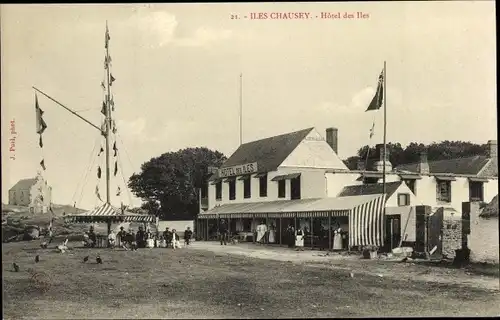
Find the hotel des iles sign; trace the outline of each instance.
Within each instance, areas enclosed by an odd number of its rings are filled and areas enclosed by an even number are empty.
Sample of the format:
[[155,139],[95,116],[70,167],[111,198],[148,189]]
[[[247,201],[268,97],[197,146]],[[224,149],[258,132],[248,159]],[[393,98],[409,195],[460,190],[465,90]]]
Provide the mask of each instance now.
[[225,178],[235,176],[250,174],[258,172],[257,171],[257,163],[256,162],[252,163],[251,163],[223,168],[222,168],[218,170],[218,174],[220,178]]

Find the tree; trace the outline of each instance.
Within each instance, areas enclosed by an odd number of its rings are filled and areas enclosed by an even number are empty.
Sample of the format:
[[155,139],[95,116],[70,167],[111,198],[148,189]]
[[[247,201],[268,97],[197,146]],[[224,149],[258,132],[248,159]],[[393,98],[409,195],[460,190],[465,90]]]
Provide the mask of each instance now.
[[[389,152],[389,159],[393,167],[403,164],[419,162],[421,151],[427,151],[428,160],[431,161],[458,158],[480,155],[486,155],[488,148],[487,144],[478,145],[470,142],[458,141],[447,141],[437,142],[427,145],[420,143],[413,142],[404,148],[402,147],[400,143],[387,143],[387,149]],[[358,150],[357,155],[347,158],[344,162],[349,169],[353,170],[357,168],[357,161],[366,159],[367,152],[369,149],[369,158],[373,157],[376,153],[375,147],[370,147],[366,145]]]
[[129,187],[135,195],[144,201],[143,208],[148,208],[152,213],[159,208],[158,215],[163,218],[169,218],[192,217],[198,213],[198,192],[199,188],[206,188],[206,182],[209,175],[208,170],[209,165],[218,167],[222,165],[226,158],[222,153],[204,148],[187,148],[174,152],[167,152],[158,157],[154,157],[141,166],[141,173],[130,176]]

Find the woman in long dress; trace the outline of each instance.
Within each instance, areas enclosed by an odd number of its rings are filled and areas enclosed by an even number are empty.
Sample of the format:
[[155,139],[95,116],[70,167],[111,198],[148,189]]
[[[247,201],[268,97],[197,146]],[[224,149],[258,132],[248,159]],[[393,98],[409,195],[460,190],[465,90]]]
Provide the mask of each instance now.
[[276,233],[274,225],[271,225],[269,231],[268,242],[271,243],[275,243]]
[[261,224],[257,226],[257,242],[261,244],[264,242],[264,237],[266,233],[267,229],[266,225],[262,224]]
[[304,232],[303,230],[299,228],[296,232],[295,239],[295,245],[297,248],[296,250],[304,251]]

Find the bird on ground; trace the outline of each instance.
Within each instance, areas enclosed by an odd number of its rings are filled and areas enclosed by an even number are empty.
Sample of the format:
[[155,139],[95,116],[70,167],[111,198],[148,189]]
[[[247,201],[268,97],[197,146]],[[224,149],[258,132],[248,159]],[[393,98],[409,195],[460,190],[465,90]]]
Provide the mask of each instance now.
[[17,265],[14,261],[13,266],[15,272],[19,272],[19,268],[20,269],[18,265]]
[[98,255],[96,258],[96,263],[98,264],[102,264],[102,260],[100,256]]
[[84,263],[88,261],[89,260],[89,256],[85,256],[87,257],[84,257],[83,261]]
[[35,260],[36,264],[37,263],[41,260],[40,259],[39,255],[36,255]]

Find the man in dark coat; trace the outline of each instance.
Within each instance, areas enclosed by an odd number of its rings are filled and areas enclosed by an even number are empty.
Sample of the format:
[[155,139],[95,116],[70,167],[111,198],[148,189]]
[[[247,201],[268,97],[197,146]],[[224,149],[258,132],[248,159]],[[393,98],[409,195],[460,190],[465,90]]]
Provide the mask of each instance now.
[[228,227],[225,220],[223,219],[222,218],[219,224],[219,230],[220,244],[223,245],[227,245],[228,237]]
[[89,239],[92,241],[91,244],[92,249],[94,247],[95,247],[97,239],[96,235],[94,231],[94,227],[92,226],[90,226],[88,234]]
[[184,236],[185,244],[188,245],[190,244],[190,241],[193,233],[189,226],[188,226],[186,230],[184,232]]
[[142,226],[139,226],[139,229],[136,235],[136,240],[138,249],[139,248],[145,248],[146,246],[146,234],[144,231]]
[[166,246],[167,248],[171,244],[173,236],[172,232],[169,230],[169,226],[168,228],[167,226],[163,234],[163,238],[164,238],[166,242]]

